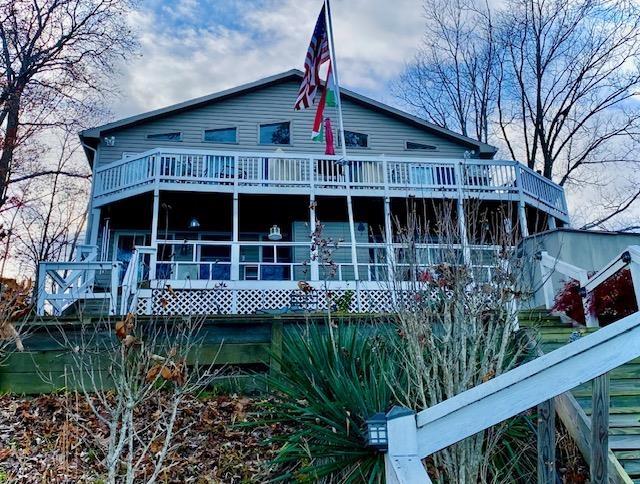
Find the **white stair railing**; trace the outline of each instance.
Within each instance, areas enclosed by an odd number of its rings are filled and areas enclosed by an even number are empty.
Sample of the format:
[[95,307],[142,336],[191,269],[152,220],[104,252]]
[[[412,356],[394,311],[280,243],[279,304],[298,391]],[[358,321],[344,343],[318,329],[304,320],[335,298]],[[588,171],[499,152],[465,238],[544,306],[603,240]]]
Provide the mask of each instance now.
[[[385,455],[387,483],[431,483],[421,459],[542,403],[553,412],[552,399],[594,378],[592,405],[591,438],[591,483],[608,483],[608,372],[640,356],[640,313],[635,313],[596,332],[538,358],[417,414],[393,411],[388,414],[387,421],[388,449]],[[545,463],[554,462],[555,440],[538,447],[547,448],[549,455],[543,457]],[[553,482],[555,472],[552,465],[545,473],[545,477],[539,476],[538,483]],[[539,432],[539,439],[544,435],[554,437],[552,432]]]
[[144,256],[147,255],[155,254],[156,250],[154,247],[140,246],[136,246],[123,278],[122,285],[122,293],[120,303],[120,314],[125,315],[128,313],[136,311],[137,301],[141,272],[144,267]]
[[640,246],[629,246],[597,272],[589,277],[588,271],[560,260],[551,256],[546,252],[540,252],[537,257],[540,265],[542,285],[546,309],[553,309],[556,292],[553,282],[553,273],[558,273],[578,281],[580,285],[580,294],[582,298],[586,321],[588,327],[599,327],[598,317],[590,309],[590,301],[594,296],[594,290],[621,270],[629,268],[632,278],[633,287],[637,303],[640,304]]
[[[110,315],[115,315],[117,310],[118,288],[119,277],[121,266],[121,262],[77,261],[70,262],[41,262],[38,267],[38,281],[36,310],[38,315],[44,315],[49,304],[53,315],[59,316],[69,307],[79,300],[104,300],[108,301]],[[97,292],[94,284],[96,272],[104,272],[110,275],[110,282],[104,291]]]
[[[556,293],[553,283],[553,274],[558,273],[578,281],[581,287],[585,285],[589,280],[588,271],[576,266],[560,260],[551,256],[547,252],[543,251],[537,255],[540,267],[542,285],[546,309],[552,309],[554,305],[554,301]],[[585,295],[582,299],[586,325],[589,327],[599,327],[598,317],[590,311],[589,295]]]

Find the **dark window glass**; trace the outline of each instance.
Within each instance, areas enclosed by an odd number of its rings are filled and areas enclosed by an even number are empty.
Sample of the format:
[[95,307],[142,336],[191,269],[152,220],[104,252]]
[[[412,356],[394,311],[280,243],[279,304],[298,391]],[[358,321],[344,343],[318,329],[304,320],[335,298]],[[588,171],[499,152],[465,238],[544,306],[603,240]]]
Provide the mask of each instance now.
[[368,147],[368,135],[366,134],[348,131],[344,132],[347,147],[365,148]]
[[172,132],[168,133],[147,134],[147,139],[155,140],[174,141],[180,141],[181,139],[181,132]]
[[281,123],[276,123],[260,125],[259,140],[260,144],[271,144],[286,145],[290,144],[290,122],[283,122]]
[[221,143],[237,143],[237,128],[224,128],[222,129],[213,129],[204,131],[204,141],[210,142]]
[[406,144],[406,149],[409,150],[436,150],[436,146],[425,144],[418,143],[407,141]]

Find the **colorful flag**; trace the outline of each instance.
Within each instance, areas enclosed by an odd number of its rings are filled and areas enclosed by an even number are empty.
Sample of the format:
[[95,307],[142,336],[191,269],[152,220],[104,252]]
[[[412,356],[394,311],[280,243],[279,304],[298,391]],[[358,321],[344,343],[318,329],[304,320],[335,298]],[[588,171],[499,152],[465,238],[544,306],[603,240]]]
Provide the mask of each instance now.
[[331,63],[330,62],[327,74],[327,79],[325,84],[326,106],[335,107],[337,106],[336,93],[336,89],[334,77],[333,75]]
[[321,83],[319,71],[321,65],[330,59],[328,35],[326,23],[325,11],[325,7],[323,6],[317,20],[305,60],[305,71],[296,102],[294,106],[295,110],[305,109],[311,106],[314,102],[317,90]]
[[313,141],[321,142],[324,141],[323,129],[324,111],[325,106],[331,106],[335,107],[336,105],[335,87],[331,67],[331,62],[329,62],[327,74],[327,79],[317,107],[311,136]]
[[331,126],[331,121],[329,117],[325,119],[326,142],[325,155],[335,155],[334,142],[333,132]]
[[317,107],[312,130],[312,137],[311,135],[313,141],[320,142],[324,140],[323,129],[324,112],[324,108],[326,103],[326,97],[327,93],[325,88],[322,94],[319,102]]

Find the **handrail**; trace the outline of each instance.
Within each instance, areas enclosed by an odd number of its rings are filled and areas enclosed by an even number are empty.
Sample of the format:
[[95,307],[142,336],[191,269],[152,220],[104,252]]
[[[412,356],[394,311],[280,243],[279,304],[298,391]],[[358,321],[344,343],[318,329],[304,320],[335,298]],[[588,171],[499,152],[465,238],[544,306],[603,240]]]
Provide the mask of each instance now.
[[[567,214],[563,188],[515,160],[500,160],[429,158],[410,156],[361,155],[353,156],[351,166],[353,176],[345,177],[342,171],[332,169],[341,160],[339,156],[281,151],[265,151],[259,152],[235,150],[187,149],[186,148],[156,148],[96,167],[96,198],[118,193],[124,190],[139,190],[151,189],[154,180],[163,183],[183,182],[208,183],[232,187],[255,185],[262,187],[285,186],[290,188],[339,189],[349,185],[356,189],[382,190],[406,188],[440,190],[461,188],[471,191],[495,191],[529,197],[533,203],[539,203],[563,216]],[[263,166],[264,160],[276,162],[267,171]],[[433,171],[414,171],[423,167],[431,167]],[[459,166],[471,170],[460,173]]]
[[[589,279],[588,271],[579,267],[560,260],[549,255],[545,250],[536,255],[540,265],[542,286],[545,300],[545,305],[547,309],[552,309],[554,305],[555,293],[553,286],[552,276],[554,272],[558,273],[578,281],[581,287],[588,283]],[[598,327],[599,323],[596,315],[590,311],[589,295],[585,294],[582,298],[585,320],[588,327]]]
[[135,246],[134,250],[126,270],[122,283],[122,292],[120,304],[120,314],[124,315],[130,312],[134,312],[137,303],[138,285],[140,281],[138,277],[140,268],[140,257],[146,254],[150,255],[155,254],[157,248],[149,246]]
[[[85,261],[57,262],[40,262],[38,268],[38,282],[36,311],[38,315],[44,315],[47,301],[53,308],[54,314],[59,315],[67,308],[80,299],[109,299],[109,314],[116,314],[117,308],[118,280],[121,266],[121,262],[91,261]],[[94,292],[94,279],[96,271],[111,271],[109,292]],[[72,271],[66,277],[57,271]],[[51,292],[47,291],[47,280],[51,287]]]
[[[566,392],[584,383],[602,375],[640,356],[640,313],[635,313],[621,320],[538,358],[423,411],[409,419],[403,418],[388,420],[389,432],[387,471],[399,477],[394,482],[430,482],[419,460],[429,455]],[[416,445],[412,453],[407,451],[405,442],[394,442],[411,430],[415,436]],[[410,481],[401,480],[407,473],[407,467],[411,475],[419,479]],[[402,432],[392,427],[402,427]],[[408,426],[412,419],[413,429]],[[403,451],[397,453],[396,446]]]

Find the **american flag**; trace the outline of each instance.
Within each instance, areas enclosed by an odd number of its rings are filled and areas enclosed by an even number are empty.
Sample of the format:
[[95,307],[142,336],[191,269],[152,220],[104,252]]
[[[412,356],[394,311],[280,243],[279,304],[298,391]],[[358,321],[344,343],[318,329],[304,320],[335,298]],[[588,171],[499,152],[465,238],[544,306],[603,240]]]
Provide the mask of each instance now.
[[314,103],[316,93],[321,83],[319,71],[321,65],[330,59],[328,36],[326,25],[325,7],[323,6],[317,20],[305,60],[305,72],[294,108],[296,110],[306,109]]

